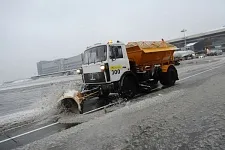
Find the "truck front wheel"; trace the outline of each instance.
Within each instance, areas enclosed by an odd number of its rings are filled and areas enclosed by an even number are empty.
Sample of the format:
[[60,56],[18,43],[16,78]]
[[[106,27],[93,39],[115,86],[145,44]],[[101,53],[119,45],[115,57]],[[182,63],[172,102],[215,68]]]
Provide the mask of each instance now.
[[124,78],[123,81],[122,85],[121,86],[121,90],[120,94],[122,98],[126,98],[130,99],[134,97],[136,95],[137,91],[137,87],[134,77],[130,76],[128,76]]

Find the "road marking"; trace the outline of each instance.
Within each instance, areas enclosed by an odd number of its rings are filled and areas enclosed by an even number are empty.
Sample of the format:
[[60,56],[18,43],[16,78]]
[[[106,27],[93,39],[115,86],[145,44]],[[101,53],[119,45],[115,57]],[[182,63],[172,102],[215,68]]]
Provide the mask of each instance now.
[[29,131],[16,136],[14,136],[10,138],[0,141],[0,144],[6,142],[10,140],[12,140],[19,137],[32,133],[46,128],[53,126],[57,124],[59,124],[59,122],[55,122],[57,123],[53,123],[40,128]]
[[[37,129],[29,131],[24,133],[10,138],[0,141],[0,144],[6,142],[10,140],[12,140],[19,137],[35,132],[49,127],[59,124],[59,122],[55,122],[57,123],[53,123]],[[177,82],[181,82],[182,81],[193,77],[204,73],[221,67],[224,65],[220,65],[222,66],[219,66],[209,69],[193,75],[186,77],[177,81]],[[110,104],[109,104],[105,106],[98,108],[94,110],[89,111],[82,114],[86,114],[102,109],[106,107],[108,107],[117,103],[112,103]],[[152,90],[158,89],[156,88]]]
[[94,109],[84,113],[82,114],[85,115],[99,110],[104,109],[113,105],[118,104],[118,102],[113,102],[115,103],[111,103],[107,105]]
[[224,65],[220,65],[222,66],[218,66],[204,71],[198,73],[184,78],[177,81],[177,82],[181,82],[182,81],[193,77],[204,73],[221,67]]
[[26,124],[22,124],[22,125],[11,128],[5,130],[0,132],[1,133],[6,132],[12,130],[14,130],[18,128],[26,126],[32,124],[34,124],[40,121],[35,121],[37,122],[31,122]]

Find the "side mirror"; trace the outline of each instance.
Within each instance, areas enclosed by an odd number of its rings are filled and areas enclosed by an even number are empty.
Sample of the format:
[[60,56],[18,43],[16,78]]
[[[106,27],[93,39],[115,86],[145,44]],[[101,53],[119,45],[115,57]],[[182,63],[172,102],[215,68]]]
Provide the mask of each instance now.
[[110,56],[110,58],[113,62],[114,61],[116,60],[115,56]]

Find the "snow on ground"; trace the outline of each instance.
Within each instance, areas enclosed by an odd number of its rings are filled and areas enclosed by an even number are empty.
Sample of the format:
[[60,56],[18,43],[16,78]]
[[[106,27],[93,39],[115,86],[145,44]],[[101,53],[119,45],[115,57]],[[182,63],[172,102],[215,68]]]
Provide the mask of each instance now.
[[47,84],[60,82],[64,82],[73,80],[77,80],[81,79],[81,76],[77,75],[71,75],[69,76],[65,76],[49,77],[41,78],[34,80],[28,80],[25,82],[20,82],[12,84],[8,84],[0,86],[0,91],[13,89],[20,88],[24,88],[34,86],[42,85]]
[[[15,89],[14,91],[10,91],[2,94],[11,95],[7,98],[3,95],[1,99],[1,92],[0,95],[0,104],[4,109],[7,105],[3,104],[11,100],[14,107],[9,109],[15,110],[19,107],[22,107],[29,102],[29,105],[25,108],[6,115],[0,116],[0,130],[6,129],[14,126],[22,124],[25,122],[31,122],[35,120],[54,115],[57,111],[57,102],[58,98],[62,95],[62,93],[69,89],[74,90],[78,89],[81,83],[80,76],[63,76],[61,77],[44,78],[32,81],[29,81],[25,84],[19,84],[16,86],[10,87],[6,87],[6,89]],[[200,59],[185,61],[181,62],[181,65],[177,67],[179,75],[182,76],[189,72],[195,70],[212,68],[213,66],[217,66],[225,62],[225,57],[207,57],[209,58]],[[21,92],[20,89],[21,87],[26,87]],[[40,87],[36,88],[35,85],[40,85]],[[19,98],[15,101],[13,101],[14,98]],[[27,103],[21,103],[24,101],[28,101]],[[28,96],[24,95],[25,91]],[[24,105],[21,106],[20,103]]]
[[[75,149],[75,147],[85,150],[92,149],[102,149],[102,145],[104,145],[104,143],[108,143],[111,139],[110,137],[114,137],[114,135],[120,134],[121,135],[109,143],[117,143],[117,147],[109,148],[110,149],[118,149],[123,146],[118,144],[125,140],[128,136],[128,128],[135,124],[135,123],[131,121],[128,123],[131,116],[128,114],[133,114],[149,107],[149,106],[153,106],[167,101],[170,99],[175,99],[185,92],[181,90],[177,90],[164,95],[160,95],[150,99],[148,98],[134,104],[128,105],[119,109],[116,111],[112,112],[100,117],[94,118],[94,119],[76,126],[76,128],[72,128],[53,135],[48,137],[43,140],[31,143],[21,149],[34,149],[31,147],[35,147],[35,149],[54,149],[54,148],[58,149],[62,148],[63,149],[66,147],[66,149]],[[65,143],[64,139],[72,140],[74,144],[70,143],[68,146],[62,145]],[[81,141],[87,141],[88,145],[85,144]],[[95,140],[88,138],[95,136]],[[99,136],[102,136],[101,139],[97,140]],[[122,130],[115,130],[115,128],[120,129]],[[116,120],[120,122],[112,122]],[[123,124],[122,120],[126,120]],[[96,144],[100,141],[100,145]],[[65,147],[60,147],[60,145],[65,146]],[[99,140],[104,139],[102,142]],[[71,139],[77,139],[74,141]],[[91,144],[94,147],[90,147]],[[92,129],[94,126],[95,130]],[[126,119],[121,119],[125,117]],[[107,134],[110,133],[110,136]],[[105,132],[106,136],[104,136]],[[110,129],[109,125],[110,123]]]
[[[34,97],[33,99],[34,101],[29,103],[31,103],[29,107],[26,107],[20,111],[1,116],[0,117],[0,131],[2,130],[6,130],[6,129],[21,125],[22,124],[44,119],[53,116],[57,113],[58,109],[57,108],[58,104],[57,102],[60,97],[63,93],[69,89],[78,89],[80,85],[81,82],[82,81],[79,80],[75,81],[66,83],[68,84],[56,83],[46,88],[43,90],[40,95],[39,91],[35,91],[41,89],[34,89],[30,91],[29,92],[30,95],[36,95],[35,92],[38,92],[40,97]],[[18,104],[19,106],[19,102],[17,102]],[[19,100],[22,101],[23,99]],[[19,94],[18,92],[17,95]]]
[[209,67],[214,68],[212,67],[216,67],[225,62],[225,58],[224,56],[222,57],[208,57],[201,59],[196,59],[184,61],[182,61],[180,66],[177,66],[178,72],[180,74],[181,74],[191,71],[199,70],[207,68],[210,69]]
[[23,79],[21,80],[17,80],[11,83],[13,84],[25,82],[27,82],[33,79]]

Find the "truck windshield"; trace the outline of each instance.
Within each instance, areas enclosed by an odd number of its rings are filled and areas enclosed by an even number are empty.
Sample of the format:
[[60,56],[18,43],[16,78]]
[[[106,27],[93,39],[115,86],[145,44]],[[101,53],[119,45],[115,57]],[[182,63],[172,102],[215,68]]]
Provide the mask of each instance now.
[[107,46],[105,45],[101,45],[103,46],[99,46],[88,49],[84,52],[84,55],[83,64],[87,64],[94,63],[98,62],[105,61],[107,57]]

